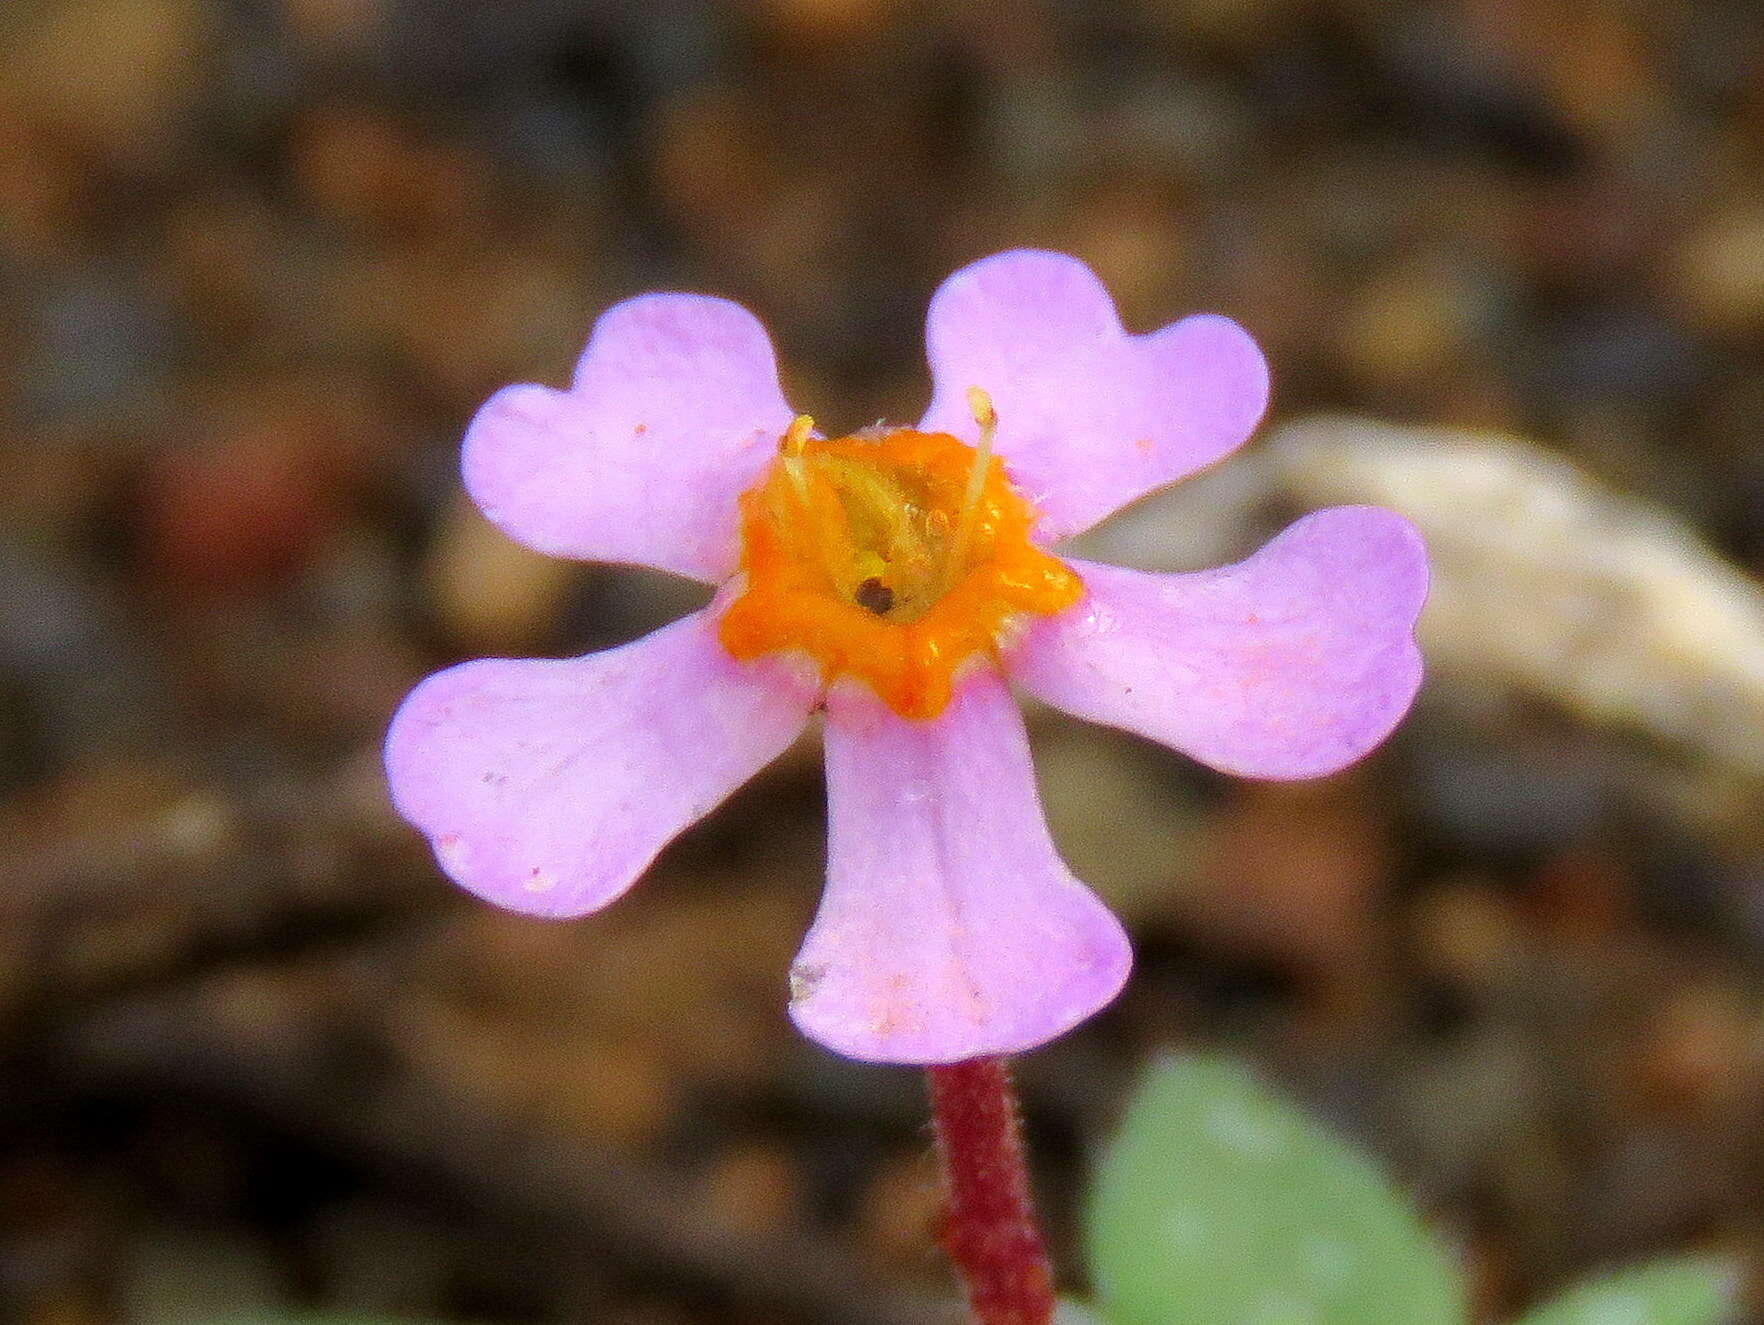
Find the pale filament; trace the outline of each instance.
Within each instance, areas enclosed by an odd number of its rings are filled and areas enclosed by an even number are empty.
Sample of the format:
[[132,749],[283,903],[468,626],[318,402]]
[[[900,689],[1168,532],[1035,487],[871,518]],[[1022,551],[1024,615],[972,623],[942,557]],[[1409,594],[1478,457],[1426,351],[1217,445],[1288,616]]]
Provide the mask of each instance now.
[[806,536],[830,581],[837,585],[844,582],[844,571],[832,549],[813,534],[814,514],[803,456],[806,442],[814,429],[814,419],[806,414],[794,417],[781,440],[782,463],[799,507],[799,517]]
[[947,561],[944,579],[946,588],[953,585],[960,576],[978,519],[980,499],[984,489],[997,429],[997,414],[990,395],[980,387],[969,387],[966,394],[970,411],[980,431]]
[[784,466],[806,511],[808,504],[807,482],[802,460],[805,444],[814,427],[813,417],[806,415],[797,415],[792,421],[782,439],[780,447],[784,457]]

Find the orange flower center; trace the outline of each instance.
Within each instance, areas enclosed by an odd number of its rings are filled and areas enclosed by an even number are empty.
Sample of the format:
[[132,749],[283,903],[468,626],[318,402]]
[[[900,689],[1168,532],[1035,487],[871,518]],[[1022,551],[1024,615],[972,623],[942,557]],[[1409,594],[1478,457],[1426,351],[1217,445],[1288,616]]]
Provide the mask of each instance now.
[[1081,598],[1082,582],[1065,565],[1030,542],[1034,511],[1010,486],[989,448],[995,419],[983,392],[972,397],[983,435],[978,450],[950,436],[905,430],[832,439],[810,438],[807,418],[794,422],[765,478],[741,498],[745,590],[727,609],[719,626],[721,642],[741,660],[776,651],[801,650],[817,660],[825,683],[843,675],[859,678],[903,718],[934,719],[948,704],[957,667],[976,655],[993,656],[1013,621],[1025,614],[1052,614]]

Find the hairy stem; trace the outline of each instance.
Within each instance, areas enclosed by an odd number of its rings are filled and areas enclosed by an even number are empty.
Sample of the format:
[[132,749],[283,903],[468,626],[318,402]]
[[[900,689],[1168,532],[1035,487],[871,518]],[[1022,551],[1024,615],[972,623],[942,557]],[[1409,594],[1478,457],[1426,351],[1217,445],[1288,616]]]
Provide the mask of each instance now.
[[1050,1325],[1055,1305],[1051,1270],[1033,1211],[1021,1132],[1018,1105],[1007,1063],[1003,1058],[989,1057],[926,1069],[947,1200],[941,1237],[963,1283],[976,1325]]

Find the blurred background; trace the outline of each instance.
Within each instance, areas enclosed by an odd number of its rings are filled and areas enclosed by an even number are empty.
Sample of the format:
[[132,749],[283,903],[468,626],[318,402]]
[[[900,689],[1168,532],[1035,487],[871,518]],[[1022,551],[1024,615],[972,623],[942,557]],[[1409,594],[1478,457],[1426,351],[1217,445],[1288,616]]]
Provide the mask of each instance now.
[[376,748],[388,713],[419,675],[469,655],[575,653],[635,636],[701,599],[666,578],[549,563],[506,544],[461,498],[456,443],[475,405],[509,380],[563,382],[598,309],[638,290],[679,287],[736,297],[770,324],[793,401],[835,430],[916,417],[925,397],[920,320],[934,284],[955,265],[1016,244],[1071,250],[1101,272],[1137,330],[1204,308],[1242,320],[1275,365],[1272,421],[1240,459],[1100,531],[1093,551],[1143,567],[1196,567],[1245,554],[1295,512],[1336,501],[1382,500],[1421,523],[1437,557],[1427,690],[1391,745],[1347,775],[1301,787],[1226,782],[1132,738],[1033,715],[1049,819],[1072,864],[1130,918],[1141,965],[1116,1007],[1021,1065],[1042,1200],[1068,1282],[1083,1287],[1072,1238],[1089,1163],[1138,1067],[1162,1047],[1202,1044],[1244,1057],[1378,1157],[1470,1267],[1480,1311],[1493,1320],[1593,1267],[1689,1247],[1764,1257],[1764,519],[1764,11],[1740,0],[1131,0],[723,0],[5,0],[0,29],[0,1318],[38,1325],[177,1322],[297,1310],[617,1325],[934,1321],[948,1282],[931,1234],[936,1198],[918,1076],[831,1060],[788,1028],[783,973],[815,903],[824,853],[818,755],[810,742],[672,848],[642,887],[594,921],[557,926],[495,914],[451,888],[386,804]]

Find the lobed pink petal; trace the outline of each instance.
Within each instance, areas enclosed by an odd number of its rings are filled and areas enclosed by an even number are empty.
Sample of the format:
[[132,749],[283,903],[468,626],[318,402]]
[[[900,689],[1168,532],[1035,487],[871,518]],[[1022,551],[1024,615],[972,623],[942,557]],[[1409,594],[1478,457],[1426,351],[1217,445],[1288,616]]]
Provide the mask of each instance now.
[[1412,631],[1428,589],[1425,551],[1418,534],[1404,518],[1377,507],[1338,507],[1302,518],[1244,562],[1196,574],[1154,574],[1076,561],[1068,562],[1085,582],[1086,596],[1072,610],[1033,622],[1012,662],[1013,677],[1035,696],[1075,715],[1142,734],[1230,774],[1291,780],[1331,773],[1365,755],[1385,738],[1410,705],[1423,669]]
[[429,677],[409,695],[392,720],[384,751],[393,800],[402,815],[429,836],[440,865],[455,881],[494,904],[521,912],[562,918],[603,907],[626,890],[669,840],[718,804],[796,739],[816,698],[816,686],[778,663],[739,664],[722,649],[708,608],[623,647],[568,660],[486,660],[466,663]]
[[976,385],[990,393],[998,413],[997,447],[1018,487],[1042,512],[1038,536],[1049,542],[1080,532],[1136,498],[1213,463],[1246,440],[1262,416],[1268,397],[1268,369],[1259,349],[1243,329],[1223,316],[1193,315],[1146,336],[1125,333],[1106,288],[1082,261],[1056,253],[1020,249],[985,259],[952,274],[933,296],[928,319],[927,344],[934,382],[934,396],[920,427],[971,441],[978,435],[965,394]]
[[716,583],[733,573],[739,555],[737,496],[756,482],[793,415],[779,388],[772,346],[761,323],[740,306],[721,299],[687,294],[650,294],[615,305],[599,318],[567,392],[530,384],[505,388],[480,408],[465,437],[462,465],[466,487],[485,515],[518,542],[557,556],[647,565]]
[[792,1015],[802,1032],[840,1054],[867,1061],[927,1064],[1026,1050],[1050,1040],[1110,1002],[1124,983],[1132,957],[1122,927],[1101,902],[1071,875],[1053,848],[1041,814],[1022,719],[1001,677],[989,669],[966,676],[946,712],[930,723],[902,719],[859,684],[839,684],[827,697],[826,754],[830,819],[828,890],[792,971]]

